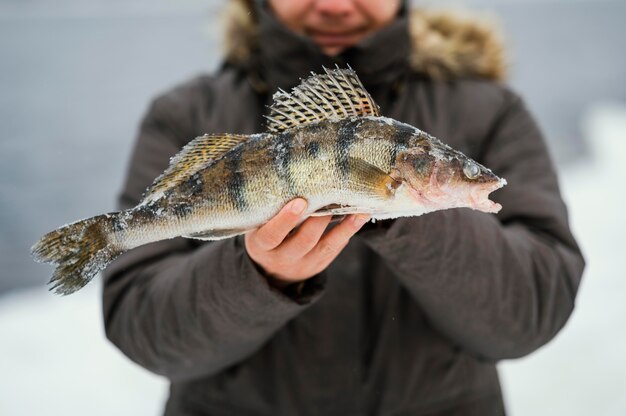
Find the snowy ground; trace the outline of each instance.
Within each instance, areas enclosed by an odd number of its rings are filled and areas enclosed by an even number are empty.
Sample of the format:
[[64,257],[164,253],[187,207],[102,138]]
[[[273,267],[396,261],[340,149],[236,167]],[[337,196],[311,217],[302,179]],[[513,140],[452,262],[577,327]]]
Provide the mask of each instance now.
[[101,289],[98,284],[90,285],[74,296],[63,297],[55,296],[43,288],[30,289],[3,298],[0,302],[0,392],[0,415],[14,416],[29,415],[67,416],[158,415],[162,412],[167,386],[164,380],[133,364],[106,340],[103,333],[99,294]]
[[[626,325],[626,279],[622,279],[626,222],[623,215],[623,191],[626,180],[623,158],[626,153],[626,105],[607,105],[593,108],[585,120],[594,159],[561,173],[563,191],[570,207],[572,224],[586,254],[588,266],[574,315],[568,325],[552,343],[527,358],[500,365],[510,415],[626,415]],[[42,287],[0,297],[0,369],[1,415],[159,415],[165,398],[167,386],[164,380],[149,373],[127,360],[105,340],[102,328],[98,284],[94,283],[75,295],[63,298],[50,295]]]

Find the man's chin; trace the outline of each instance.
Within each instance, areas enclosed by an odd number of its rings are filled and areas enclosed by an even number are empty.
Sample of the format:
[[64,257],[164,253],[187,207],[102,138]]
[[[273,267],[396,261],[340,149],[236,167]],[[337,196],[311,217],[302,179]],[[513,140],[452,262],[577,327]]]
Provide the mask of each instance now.
[[321,49],[324,54],[331,57],[334,57],[342,53],[346,48],[347,47],[341,46],[320,46]]

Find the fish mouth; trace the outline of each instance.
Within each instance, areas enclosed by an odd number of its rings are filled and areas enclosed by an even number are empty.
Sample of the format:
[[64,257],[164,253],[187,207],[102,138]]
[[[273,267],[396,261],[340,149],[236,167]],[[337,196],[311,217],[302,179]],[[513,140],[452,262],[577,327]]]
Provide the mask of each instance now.
[[482,211],[488,213],[497,213],[503,208],[500,204],[489,199],[489,194],[492,192],[501,188],[507,184],[506,179],[500,179],[496,181],[473,187],[470,192],[470,208]]

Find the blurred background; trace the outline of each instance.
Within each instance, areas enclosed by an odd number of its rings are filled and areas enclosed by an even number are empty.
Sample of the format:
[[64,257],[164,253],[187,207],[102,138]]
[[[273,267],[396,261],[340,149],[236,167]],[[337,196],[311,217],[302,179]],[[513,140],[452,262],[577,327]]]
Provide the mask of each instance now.
[[[159,415],[167,393],[167,383],[130,362],[105,340],[101,320],[99,279],[77,294],[62,299],[45,291],[52,268],[32,262],[28,249],[45,232],[71,221],[114,209],[138,123],[152,97],[187,78],[216,68],[220,58],[220,26],[216,24],[225,0],[0,0],[0,370],[0,415]],[[626,1],[576,0],[414,1],[418,5],[451,6],[486,12],[498,17],[507,36],[512,62],[510,83],[524,97],[543,128],[559,170],[563,193],[570,209],[572,227],[589,261],[574,313],[565,329],[549,344],[525,359],[503,362],[500,367],[510,415],[625,415],[626,407],[626,279],[622,279],[626,221],[623,214],[626,141]]]

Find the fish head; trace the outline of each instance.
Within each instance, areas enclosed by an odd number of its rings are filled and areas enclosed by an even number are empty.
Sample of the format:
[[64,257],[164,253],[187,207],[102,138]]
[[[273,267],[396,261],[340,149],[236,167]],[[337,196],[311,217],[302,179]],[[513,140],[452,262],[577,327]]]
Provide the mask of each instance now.
[[410,195],[417,202],[431,211],[450,208],[466,207],[489,213],[496,213],[500,211],[501,205],[488,199],[490,193],[506,185],[506,180],[500,178],[489,169],[461,153],[438,141],[426,146],[422,145],[411,148],[398,154],[395,167],[394,179],[407,184]]

